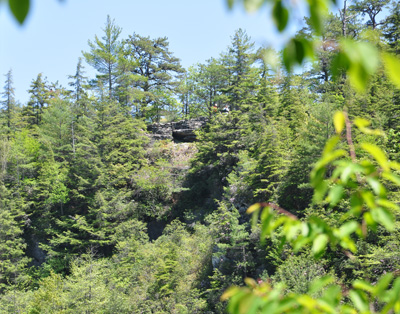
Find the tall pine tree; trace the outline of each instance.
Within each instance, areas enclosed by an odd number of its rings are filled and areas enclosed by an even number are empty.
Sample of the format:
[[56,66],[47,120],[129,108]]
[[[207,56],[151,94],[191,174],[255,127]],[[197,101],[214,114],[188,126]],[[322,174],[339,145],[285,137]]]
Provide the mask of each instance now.
[[111,20],[110,16],[107,16],[107,21],[103,30],[104,34],[100,39],[96,34],[94,42],[88,41],[88,44],[90,48],[90,52],[83,52],[86,62],[95,68],[100,73],[97,77],[108,89],[108,97],[113,98],[115,97],[116,85],[116,80],[119,74],[118,67],[118,59],[122,49],[122,45],[119,38],[122,29],[115,24],[114,20]]

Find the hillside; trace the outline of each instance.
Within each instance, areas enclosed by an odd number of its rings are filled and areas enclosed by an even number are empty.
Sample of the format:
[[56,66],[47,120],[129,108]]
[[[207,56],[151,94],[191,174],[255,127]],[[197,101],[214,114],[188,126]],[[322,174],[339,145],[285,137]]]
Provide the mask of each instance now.
[[[241,296],[244,305],[256,311],[258,304],[248,301],[274,294],[278,303],[288,300],[306,313],[319,310],[311,297],[324,298],[318,305],[334,304],[331,312],[353,306],[363,313],[381,311],[386,303],[378,300],[400,271],[398,210],[399,198],[400,114],[399,92],[385,71],[386,63],[379,64],[361,92],[357,90],[352,76],[339,67],[327,67],[341,56],[334,48],[318,49],[306,72],[293,73],[279,63],[272,67],[264,57],[271,51],[256,46],[243,29],[236,30],[229,48],[219,56],[185,70],[170,50],[167,38],[150,38],[135,34],[123,40],[116,22],[108,18],[102,36],[90,43],[84,58],[99,74],[93,78],[85,77],[83,59],[79,60],[75,74],[70,76],[70,89],[51,83],[41,74],[31,81],[29,102],[22,105],[15,99],[11,69],[6,75],[0,119],[0,313],[226,313],[227,301],[220,298],[229,287],[249,285],[248,290],[229,290],[235,303]],[[396,37],[398,4],[386,20],[362,38],[362,30],[371,25],[358,18],[364,15],[360,9],[347,25],[354,40],[363,44],[369,40],[384,53],[399,53]],[[327,42],[340,42],[343,35],[340,17],[332,14],[324,20]],[[304,42],[315,33],[307,26],[297,34]],[[323,291],[314,295],[312,281],[321,279]],[[396,299],[400,283],[397,279],[388,298]],[[267,208],[260,217],[247,214],[248,207],[255,211]],[[233,305],[229,310],[236,313],[242,307]],[[363,63],[352,72],[363,73]]]

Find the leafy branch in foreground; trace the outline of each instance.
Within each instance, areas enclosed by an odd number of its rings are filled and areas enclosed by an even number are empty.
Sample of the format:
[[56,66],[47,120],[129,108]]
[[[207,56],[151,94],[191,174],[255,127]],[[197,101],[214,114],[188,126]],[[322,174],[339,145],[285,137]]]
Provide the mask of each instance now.
[[[395,224],[394,214],[400,207],[388,199],[386,189],[382,181],[386,180],[400,187],[400,177],[394,173],[400,169],[400,165],[387,159],[384,152],[376,145],[362,142],[360,146],[363,153],[371,158],[357,161],[351,135],[351,125],[346,112],[337,112],[334,117],[336,135],[329,139],[321,156],[311,173],[311,183],[314,189],[314,202],[318,203],[324,200],[332,209],[342,200],[349,200],[350,210],[342,215],[339,227],[332,226],[317,216],[311,216],[303,221],[272,203],[260,203],[252,205],[247,212],[253,214],[254,225],[261,219],[261,239],[279,232],[282,244],[289,243],[295,252],[307,246],[311,246],[312,255],[317,258],[323,254],[328,246],[333,250],[342,250],[350,258],[354,258],[352,253],[356,253],[355,239],[366,237],[368,229],[375,230],[380,225],[388,231],[393,231]],[[352,288],[347,290],[336,284],[332,276],[325,276],[314,281],[307,294],[285,293],[283,285],[272,286],[268,283],[257,284],[254,280],[246,278],[246,288],[232,287],[226,291],[222,299],[229,299],[228,310],[232,313],[374,313],[376,304],[381,304],[381,313],[400,312],[400,278],[394,279],[394,274],[388,273],[383,276],[373,285],[363,280],[358,279],[352,282]],[[355,119],[354,124],[360,132],[379,136],[380,132],[368,128],[369,122],[363,119]],[[349,153],[340,147],[341,141],[341,133],[346,128],[346,137],[349,148]]]

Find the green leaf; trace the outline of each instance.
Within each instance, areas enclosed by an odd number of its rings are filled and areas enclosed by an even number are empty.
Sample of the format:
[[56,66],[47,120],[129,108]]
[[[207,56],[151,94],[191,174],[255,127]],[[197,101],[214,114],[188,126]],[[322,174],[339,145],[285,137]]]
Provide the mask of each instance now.
[[376,201],[377,205],[390,209],[397,210],[399,209],[399,206],[395,204],[396,203],[390,201],[386,199],[379,199]]
[[306,237],[300,236],[292,243],[293,249],[296,253],[297,252],[301,249],[306,245],[310,243],[311,242],[311,238],[310,237]]
[[343,113],[344,112],[338,111],[336,112],[335,112],[333,120],[334,120],[334,126],[337,134],[340,134],[344,128],[345,124],[345,117]]
[[292,67],[294,63],[295,57],[295,48],[291,40],[284,48],[283,51],[283,62],[285,67],[288,72],[291,72]]
[[384,152],[377,146],[373,144],[369,143],[362,143],[361,146],[362,148],[374,157],[374,158],[383,169],[387,171],[390,170],[390,166],[388,161],[386,157]]
[[[323,298],[324,301],[334,306],[337,306],[340,301],[341,297],[341,287],[337,285],[331,285],[324,291]],[[335,313],[336,313],[336,311],[332,312]]]
[[[357,248],[353,240],[349,237],[344,237],[340,242],[340,246],[341,246],[346,249],[350,249],[349,250],[354,253],[357,251]],[[361,228],[357,228],[357,234],[361,234],[361,238],[362,236],[361,232],[362,232]]]
[[400,170],[400,163],[399,163],[395,161],[391,161],[390,163],[390,167],[395,170]]
[[363,118],[356,118],[354,119],[354,123],[360,130],[360,131],[366,134],[377,135],[382,136],[385,134],[380,130],[374,130],[367,128],[371,123],[371,122]]
[[[228,306],[228,310],[232,313],[240,313],[239,310],[240,305],[242,300],[248,293],[243,291],[243,290],[238,288],[236,294],[232,295],[230,298],[230,300]],[[226,300],[223,295],[221,298],[221,300]]]
[[327,235],[325,234],[320,234],[314,239],[312,249],[313,254],[317,256],[324,251],[329,240]]
[[331,276],[328,275],[317,279],[312,282],[308,291],[308,295],[309,293],[310,295],[320,291],[322,288],[334,282],[334,278]]
[[290,72],[294,63],[302,64],[306,57],[313,59],[314,53],[313,42],[305,38],[292,38],[286,45],[283,50],[283,61],[286,68],[288,72]]
[[351,177],[351,175],[358,172],[359,173],[363,171],[364,169],[361,165],[350,162],[346,162],[346,166],[343,169],[340,175],[340,179],[342,180],[343,184],[347,184],[349,180]]
[[385,70],[391,80],[397,87],[398,88],[400,88],[400,59],[393,55],[387,53],[383,53],[383,58]]
[[344,193],[344,189],[342,185],[336,185],[330,189],[328,196],[328,201],[330,202],[330,206],[333,207],[341,200]]
[[274,21],[279,31],[282,32],[286,27],[288,23],[289,17],[289,13],[288,9],[284,6],[281,0],[277,0],[274,5],[272,13]]
[[[274,307],[270,306],[269,309],[265,307],[263,307],[263,309],[262,313],[287,313],[292,310],[292,309],[297,307],[297,303],[295,299],[291,298],[287,298],[279,302],[280,303],[276,302],[273,303]],[[275,312],[274,310],[275,307]]]
[[261,207],[260,203],[256,203],[252,205],[247,209],[246,213],[249,214],[253,214],[251,213],[256,212],[260,210],[261,208]]
[[334,77],[337,78],[340,71],[345,70],[348,74],[350,82],[355,89],[361,92],[365,90],[370,77],[376,70],[379,64],[379,56],[378,49],[373,45],[367,42],[358,42],[348,39],[341,40],[340,51],[333,61],[332,66]]
[[227,0],[227,4],[229,9],[232,9],[233,8],[234,0]]
[[350,200],[351,211],[353,215],[359,216],[361,213],[362,207],[364,203],[362,198],[359,193],[355,193],[351,195]]
[[313,27],[316,33],[316,35],[321,35],[323,27],[324,18],[328,12],[328,7],[327,9],[326,1],[314,0],[308,0],[309,4],[310,19],[312,27]]
[[368,226],[370,226],[371,229],[375,231],[377,227],[377,225],[376,221],[372,216],[370,212],[365,212],[363,216],[364,219]]
[[367,206],[371,209],[376,207],[375,200],[375,198],[372,192],[367,190],[365,190],[361,192],[361,196]]
[[310,175],[311,185],[315,188],[317,188],[320,184],[324,182],[325,175],[326,171],[326,169],[323,165],[319,165],[317,164],[312,171]]
[[379,207],[378,208],[372,209],[371,212],[373,219],[381,224],[389,231],[393,231],[394,229],[394,223],[395,223],[393,215],[386,209]]
[[277,71],[280,65],[280,61],[281,61],[280,57],[277,53],[277,52],[271,49],[269,49],[263,53],[263,58],[264,62],[270,66],[272,71]]
[[388,180],[389,180],[395,184],[399,186],[400,186],[400,177],[392,173],[388,172],[387,173],[386,171],[382,173],[382,177]]
[[355,118],[354,121],[353,121],[356,126],[361,129],[362,128],[364,128],[370,125],[372,123],[368,120],[363,118]]
[[371,187],[374,192],[377,196],[384,197],[386,196],[386,190],[382,184],[376,178],[372,177],[367,177],[366,180]]
[[367,292],[373,292],[374,288],[372,285],[367,282],[363,280],[355,280],[353,283],[353,287],[356,289],[363,290]]
[[387,289],[390,283],[392,282],[393,278],[393,274],[389,273],[387,273],[381,277],[376,285],[375,284],[374,291],[374,295],[380,297],[387,293],[386,289]]
[[246,10],[246,11],[250,12],[254,12],[260,9],[260,8],[264,3],[266,1],[262,0],[244,0],[244,6]]
[[286,237],[289,241],[293,239],[297,238],[302,228],[302,224],[296,224],[298,223],[290,225],[286,228],[285,229]]
[[340,140],[340,137],[338,136],[334,136],[330,138],[326,143],[323,151],[323,155],[324,155],[332,151]]
[[350,290],[349,293],[350,298],[356,308],[361,312],[367,312],[369,308],[367,299],[365,296],[365,294],[360,291]]
[[240,288],[235,286],[232,286],[229,288],[222,294],[221,299],[223,301],[227,300],[236,295],[240,292]]
[[356,221],[351,221],[344,223],[339,229],[339,237],[342,238],[346,237],[350,235],[357,230],[357,229],[359,225]]
[[331,162],[339,158],[347,155],[347,153],[345,150],[341,149],[337,149],[337,150],[328,153],[324,153],[322,157],[317,163],[318,166],[325,166],[329,164]]
[[314,309],[316,305],[316,301],[314,299],[307,295],[299,295],[297,298],[297,300],[299,303],[301,305],[309,309],[309,310]]
[[303,42],[294,38],[293,41],[295,48],[295,57],[298,64],[301,64],[303,61],[306,55],[305,49],[303,45]]
[[260,236],[262,240],[274,230],[271,230],[271,226],[273,221],[274,216],[273,214],[269,214],[269,215],[263,218],[262,219],[261,233]]
[[328,189],[328,183],[324,181],[323,181],[318,184],[314,186],[314,189],[313,202],[317,203],[323,200]]
[[12,13],[19,23],[22,25],[29,11],[30,5],[30,0],[9,0],[9,7]]
[[301,224],[301,233],[304,237],[308,237],[310,233],[311,229],[310,226],[310,224],[305,222]]
[[350,61],[347,55],[341,51],[339,51],[333,59],[331,65],[331,70],[333,75],[333,79],[336,80],[339,78],[341,73],[348,70],[350,66]]
[[258,302],[256,302],[258,299],[256,295],[249,293],[248,293],[241,298],[239,305],[239,313],[247,313],[252,314],[257,312],[258,308]]

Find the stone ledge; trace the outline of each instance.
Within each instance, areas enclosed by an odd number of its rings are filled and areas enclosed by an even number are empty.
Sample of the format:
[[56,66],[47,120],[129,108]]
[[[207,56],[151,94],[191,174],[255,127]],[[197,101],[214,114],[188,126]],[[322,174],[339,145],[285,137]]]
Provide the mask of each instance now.
[[162,123],[155,123],[148,126],[147,129],[150,135],[153,140],[175,140],[181,142],[192,142],[196,140],[195,130],[199,129],[205,126],[208,121],[206,117],[196,118],[197,119],[184,120],[176,122]]

